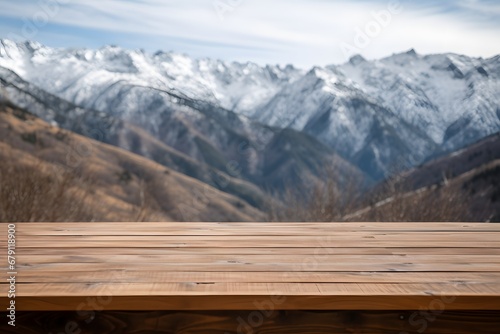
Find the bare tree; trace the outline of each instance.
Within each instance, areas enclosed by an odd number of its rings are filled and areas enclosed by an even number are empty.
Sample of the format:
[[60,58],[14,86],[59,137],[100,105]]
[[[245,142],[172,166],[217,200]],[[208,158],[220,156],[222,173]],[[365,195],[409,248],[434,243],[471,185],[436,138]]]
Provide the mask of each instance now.
[[87,204],[87,197],[89,193],[85,189],[88,185],[79,177],[73,173],[64,170],[59,174],[50,172],[39,162],[34,162],[27,164],[15,163],[10,159],[4,159],[0,165],[0,221],[7,222],[27,222],[90,221],[94,219],[91,208]]
[[456,221],[466,221],[471,220],[467,206],[467,196],[456,187],[448,183],[415,190],[410,187],[402,176],[396,176],[391,178],[382,185],[364,195],[362,186],[354,179],[347,180],[339,178],[339,174],[332,172],[328,172],[324,184],[312,186],[308,191],[292,189],[288,189],[282,197],[281,201],[272,204],[269,217],[270,221],[311,221],[318,222],[351,221],[395,222]]

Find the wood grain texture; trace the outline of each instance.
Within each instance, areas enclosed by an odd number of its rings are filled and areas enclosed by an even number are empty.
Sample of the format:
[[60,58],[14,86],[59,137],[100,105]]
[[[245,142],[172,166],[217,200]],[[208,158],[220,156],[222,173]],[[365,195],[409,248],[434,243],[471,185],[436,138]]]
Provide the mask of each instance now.
[[230,272],[226,271],[216,272],[200,272],[170,271],[162,269],[160,270],[141,271],[125,270],[112,270],[108,269],[88,271],[58,271],[56,276],[49,272],[43,273],[37,270],[23,270],[22,276],[18,277],[18,282],[25,283],[100,283],[104,282],[111,283],[131,283],[140,282],[161,283],[183,283],[187,282],[206,283],[220,282],[225,283],[239,282],[260,283],[292,283],[296,282],[311,283],[435,283],[449,282],[454,283],[500,283],[500,272],[325,272],[311,271],[289,272]]
[[6,326],[5,322],[0,323],[0,332],[7,334],[71,333],[88,334],[142,333],[203,334],[294,334],[301,333],[305,334],[338,333],[400,334],[409,333],[444,334],[497,334],[500,327],[500,311],[443,311],[435,312],[413,311],[293,311],[263,310],[258,312],[254,311],[185,312],[93,312],[89,313],[65,312],[19,312],[16,329]]
[[[301,229],[340,230],[361,231],[374,231],[392,229],[398,231],[427,230],[434,231],[438,230],[477,231],[483,230],[494,231],[500,231],[500,224],[490,223],[483,223],[443,222],[439,223],[429,222],[399,222],[375,223],[365,222],[361,223],[353,222],[326,223],[322,222],[259,222],[255,223],[241,222],[129,222],[108,222],[104,223],[98,222],[86,222],[83,230],[90,232],[101,228],[114,230],[117,233],[130,228],[148,231],[161,231],[164,229],[175,229],[183,231],[187,231],[203,229],[213,229],[218,230],[227,228],[228,229],[243,230],[248,229],[256,231],[273,228],[288,229]],[[81,223],[41,223],[32,222],[28,223],[18,223],[21,227],[20,232],[38,228],[44,230],[63,230],[82,229]]]
[[[381,224],[363,223],[338,223],[334,226],[327,223],[262,223],[258,225],[235,223],[147,223],[143,224],[139,223],[109,223],[104,226],[100,223],[85,223],[89,226],[82,226],[78,224],[56,223],[49,224],[43,223],[22,224],[18,235],[129,235],[133,236],[144,235],[260,235],[322,235],[330,233],[349,232],[399,232],[404,231],[405,233],[424,232],[499,232],[500,224],[480,223],[465,224],[461,223],[441,223],[437,224],[425,223],[385,223]],[[116,224],[120,224],[121,228],[116,228]]]
[[[151,296],[144,292],[139,296],[111,296],[106,294],[97,296],[53,297],[18,297],[18,311],[38,311],[99,310],[141,311],[168,310],[184,311],[199,310],[209,311],[232,310],[258,310],[261,305],[266,305],[274,298],[281,298],[278,291],[268,291],[263,295],[242,295],[238,294],[222,296],[218,294],[189,296]],[[284,302],[274,303],[277,309],[285,310],[388,310],[411,309],[417,307],[422,310],[440,309],[444,303],[446,310],[499,310],[499,301],[498,297],[487,295],[454,296],[453,294],[437,296],[427,295],[399,295],[395,293],[391,295],[368,295],[354,296],[350,295],[332,296],[323,295],[319,296],[299,295],[287,296]],[[443,301],[453,300],[448,304]]]
[[[313,255],[317,256],[326,255],[398,255],[402,256],[407,255],[439,255],[443,256],[452,255],[500,255],[500,248],[449,247],[445,248],[427,247],[423,248],[403,247],[295,247],[292,248],[288,247],[274,248],[266,247],[252,248],[236,247],[220,248],[216,247],[206,248],[164,247],[133,248],[135,247],[119,248],[87,247],[83,248],[64,248],[64,255],[82,256],[103,255],[167,255],[171,256],[197,254],[210,254],[215,255],[219,254],[230,255]],[[61,255],[61,249],[57,248],[46,248],[41,251],[39,248],[30,248],[18,247],[19,255]]]
[[500,264],[491,262],[481,263],[469,263],[465,262],[447,263],[413,262],[400,259],[381,260],[370,262],[369,260],[361,261],[324,263],[313,259],[308,262],[301,262],[289,263],[279,262],[279,258],[272,262],[239,262],[235,260],[225,260],[218,263],[211,262],[189,263],[164,263],[120,262],[92,263],[79,262],[69,263],[46,263],[38,264],[28,263],[18,266],[20,271],[52,272],[54,276],[60,271],[86,271],[110,269],[115,270],[139,270],[152,271],[156,270],[183,271],[193,271],[204,272],[225,271],[232,272],[237,271],[272,272],[294,272],[312,269],[319,272],[330,272],[341,271],[364,272],[368,271],[383,272],[442,272],[445,265],[445,271],[462,272],[497,272]]
[[[284,298],[283,302],[272,302],[276,310],[311,310],[371,310],[432,309],[444,303],[446,310],[500,310],[500,224],[471,223],[16,223],[17,301],[18,311],[67,311],[97,309],[111,311],[191,311],[254,310],[278,297]],[[6,247],[6,238],[0,238],[0,247]],[[271,333],[280,331],[272,326],[265,330]],[[0,283],[0,288],[7,290],[7,281]],[[0,263],[0,270],[6,272],[6,263]],[[7,302],[6,296],[0,295],[0,303]],[[2,234],[7,225],[2,223]]]
[[[206,264],[215,265],[218,263],[257,263],[261,264],[292,263],[292,264],[301,263],[314,259],[314,257],[307,255],[294,255],[282,254],[278,256],[274,255],[261,254],[257,255],[228,255],[198,254],[178,255],[174,256],[168,255],[90,255],[36,255],[24,256],[21,252],[18,258],[22,263],[37,264],[64,263],[146,263],[177,264]],[[450,264],[476,263],[500,264],[500,256],[494,255],[448,255],[444,257],[441,255],[399,255],[395,254],[387,255],[330,255],[326,254],[321,257],[321,264],[333,264],[343,263],[347,264],[380,263],[409,263],[413,262],[417,263]]]
[[[274,236],[265,240],[258,238],[243,238],[229,237],[218,239],[211,238],[195,240],[189,237],[184,239],[176,237],[169,238],[165,237],[155,238],[148,240],[148,236],[138,240],[115,237],[113,241],[110,237],[93,239],[71,236],[65,239],[61,238],[55,239],[51,238],[43,239],[42,237],[29,239],[22,239],[18,243],[20,248],[42,248],[47,247],[60,248],[62,253],[64,248],[86,248],[90,247],[121,248],[234,248],[247,248],[290,248],[295,246],[299,248],[320,248],[324,247],[339,248],[351,247],[356,244],[360,247],[398,247],[422,248],[437,247],[446,248],[450,247],[465,248],[500,248],[500,240],[490,240],[493,236],[487,235],[484,241],[481,236],[472,236],[468,239],[464,237],[459,240],[449,239],[445,236],[439,238],[424,236],[420,239],[394,238],[390,240],[378,240],[374,238],[361,238],[352,235],[353,239],[346,238],[342,240],[336,240],[327,236],[312,238],[295,238]],[[0,241],[0,248],[6,248],[6,241]]]

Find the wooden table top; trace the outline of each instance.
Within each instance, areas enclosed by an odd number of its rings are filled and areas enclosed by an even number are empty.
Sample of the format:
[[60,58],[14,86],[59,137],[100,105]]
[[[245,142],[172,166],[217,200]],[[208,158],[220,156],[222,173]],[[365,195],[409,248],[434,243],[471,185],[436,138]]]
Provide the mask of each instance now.
[[[227,310],[249,310],[265,308],[288,310],[411,310],[444,307],[448,310],[500,310],[500,224],[490,223],[16,223],[16,310]],[[7,237],[1,237],[0,246],[7,253]],[[7,223],[2,223],[0,236],[7,236]],[[9,302],[5,293],[0,296],[2,305]],[[5,274],[9,271],[4,260],[0,268]],[[2,279],[2,291],[8,291],[7,281]]]

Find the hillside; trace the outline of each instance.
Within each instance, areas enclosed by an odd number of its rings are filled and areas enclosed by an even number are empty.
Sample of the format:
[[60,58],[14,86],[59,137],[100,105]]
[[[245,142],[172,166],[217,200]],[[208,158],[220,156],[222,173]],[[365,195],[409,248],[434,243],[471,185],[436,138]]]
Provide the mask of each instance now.
[[351,215],[350,219],[367,220],[389,216],[386,212],[409,211],[412,216],[425,220],[426,212],[432,218],[428,220],[439,220],[439,216],[445,216],[451,213],[456,221],[500,221],[500,134],[495,134],[460,150],[440,157],[430,161],[416,168],[401,174],[377,186],[372,192],[372,198],[382,199],[378,201],[372,200],[372,205]]
[[[313,138],[334,151],[336,161],[341,158],[364,172],[371,179],[382,180],[394,172],[414,167],[434,156],[455,151],[500,130],[499,110],[500,68],[499,56],[483,59],[454,54],[421,55],[413,50],[376,60],[367,60],[357,55],[345,64],[313,67],[307,71],[290,66],[261,66],[251,63],[228,62],[212,59],[197,59],[173,52],[149,53],[112,46],[95,49],[63,49],[51,48],[35,42],[17,43],[0,39],[0,65],[14,72],[27,82],[87,110],[92,110],[139,127],[155,139],[198,162],[227,173],[227,165],[237,163],[243,179],[265,188],[269,176],[293,178],[294,170],[269,171],[260,169],[265,155],[260,154],[281,129],[293,130]],[[252,148],[252,162],[238,152],[241,145]],[[306,169],[304,173],[317,174],[314,170]],[[322,161],[333,157],[321,155]]]
[[[60,127],[133,152],[206,183],[222,191],[239,197],[262,210],[266,204],[264,190],[283,191],[284,185],[297,186],[303,183],[320,182],[324,166],[336,165],[342,175],[354,174],[369,183],[371,179],[354,166],[343,159],[334,151],[308,134],[291,129],[282,129],[251,121],[232,112],[207,102],[190,99],[162,90],[140,87],[133,88],[131,98],[140,100],[154,94],[154,105],[144,100],[140,112],[129,115],[127,111],[131,102],[126,99],[119,98],[105,112],[82,107],[58,97],[23,79],[11,70],[0,67],[0,83],[4,88],[9,100],[47,121]],[[276,154],[282,157],[283,161],[295,161],[289,164],[274,164]]]
[[465,203],[470,209],[471,214],[474,219],[500,221],[500,134],[497,133],[486,138],[463,149],[431,161],[417,168],[402,175],[402,178],[405,182],[406,186],[412,189],[419,189],[435,185],[448,185],[455,187],[456,191],[467,195],[469,200]]
[[[499,99],[500,77],[499,56],[486,59],[454,54],[421,55],[412,50],[376,60],[354,56],[346,64],[314,67],[308,71],[289,66],[269,66],[195,58],[170,52],[149,53],[112,46],[96,49],[56,49],[34,42],[17,43],[0,39],[0,88],[9,101],[39,117],[49,124],[120,148],[206,184],[260,212],[267,210],[273,196],[282,208],[290,204],[285,197],[294,192],[298,202],[310,199],[309,206],[322,212],[320,220],[345,219],[346,215],[361,218],[357,213],[377,213],[366,219],[381,220],[483,220],[496,219],[495,167],[498,156],[494,137],[487,137],[500,131]],[[449,213],[438,216],[409,208],[433,206],[434,202],[451,209]],[[356,189],[349,200],[342,199],[349,187]],[[469,209],[470,216],[459,210],[452,209],[450,205]],[[315,197],[314,193],[321,194],[331,184],[336,185],[323,196]],[[340,202],[321,207],[333,197]],[[368,190],[376,182],[385,185]],[[298,212],[286,219],[296,220]],[[299,205],[296,210],[308,210]]]
[[416,168],[402,174],[409,187],[415,189],[447,181],[467,173],[476,171],[487,165],[492,163],[500,159],[500,133],[497,133],[453,153],[444,155],[429,161]]
[[[8,214],[6,205],[22,203],[8,201],[16,197],[21,200],[26,197],[26,206],[36,206],[38,202],[55,205],[49,211],[59,211],[56,220],[64,220],[65,210],[70,210],[75,203],[82,206],[77,211],[81,213],[81,220],[116,221],[133,221],[140,220],[163,221],[247,221],[263,220],[263,213],[241,199],[220,191],[208,185],[140,156],[51,125],[22,109],[8,103],[0,106],[0,153],[2,164],[0,171],[4,209],[2,214]],[[22,190],[23,183],[31,182],[25,194],[15,193]],[[37,191],[46,198],[30,199],[30,195],[35,197]],[[44,220],[35,215],[32,220]],[[54,190],[62,193],[54,195]]]

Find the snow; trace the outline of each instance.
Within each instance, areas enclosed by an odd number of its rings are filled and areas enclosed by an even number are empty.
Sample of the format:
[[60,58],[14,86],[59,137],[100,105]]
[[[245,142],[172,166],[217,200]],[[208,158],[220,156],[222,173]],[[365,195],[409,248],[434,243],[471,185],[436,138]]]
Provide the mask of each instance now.
[[[500,123],[497,113],[500,108],[500,57],[481,59],[452,54],[420,55],[413,50],[370,62],[360,56],[353,56],[347,64],[316,67],[306,72],[291,66],[260,66],[251,62],[241,63],[207,59],[195,59],[183,54],[159,52],[152,54],[109,46],[97,50],[48,48],[36,42],[18,43],[0,39],[0,66],[10,69],[27,81],[39,86],[51,93],[84,107],[129,118],[144,118],[147,111],[151,124],[161,116],[150,114],[164,112],[168,105],[182,103],[176,96],[207,102],[234,111],[239,115],[241,124],[248,124],[248,118],[268,125],[305,131],[352,158],[362,150],[371,147],[378,165],[394,152],[382,144],[394,132],[401,145],[414,152],[417,161],[430,154],[435,145],[453,149],[500,130]],[[368,143],[377,126],[382,126],[381,143]],[[466,123],[456,134],[449,134],[450,125]],[[177,108],[186,117],[197,117],[187,108]],[[477,70],[483,68],[487,75]]]
[[[478,91],[470,98],[466,99],[471,82],[483,83],[485,81],[475,75],[476,67],[480,65],[480,60],[451,54],[442,55],[420,56],[415,53],[411,54],[406,53],[394,55],[379,61],[358,63],[354,65],[350,62],[337,68],[341,71],[366,93],[395,112],[399,117],[422,130],[438,144],[442,144],[448,127],[466,114],[477,110],[477,100],[483,99],[484,92]],[[472,78],[457,79],[449,69],[451,63],[463,73],[470,74]],[[500,100],[495,98],[497,106]]]

